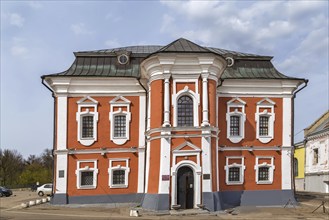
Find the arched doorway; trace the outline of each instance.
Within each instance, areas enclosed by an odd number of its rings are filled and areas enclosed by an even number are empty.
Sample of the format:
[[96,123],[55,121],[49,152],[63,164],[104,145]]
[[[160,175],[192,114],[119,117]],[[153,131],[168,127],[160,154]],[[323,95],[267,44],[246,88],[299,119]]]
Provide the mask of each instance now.
[[177,173],[177,204],[181,205],[180,209],[192,209],[194,205],[194,176],[193,171],[190,167],[184,166],[180,168],[179,169]]

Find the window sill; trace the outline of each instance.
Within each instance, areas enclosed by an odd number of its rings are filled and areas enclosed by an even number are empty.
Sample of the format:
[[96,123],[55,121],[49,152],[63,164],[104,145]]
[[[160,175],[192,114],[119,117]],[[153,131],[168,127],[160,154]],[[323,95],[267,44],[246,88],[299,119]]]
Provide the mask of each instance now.
[[89,139],[82,139],[78,140],[81,144],[85,146],[89,146],[93,144],[95,141],[95,139],[93,138]]
[[265,182],[261,181],[259,181],[257,182],[255,183],[259,185],[265,184],[264,185],[272,184],[274,182],[270,181],[263,181]]
[[96,189],[96,186],[81,186],[79,187],[77,188],[79,189]]
[[112,140],[115,144],[120,145],[121,145],[125,144],[128,140],[128,138],[126,137],[123,138],[119,137],[121,138],[113,137]]
[[111,185],[110,188],[128,188],[128,185]]
[[241,136],[229,136],[228,139],[233,143],[238,143],[244,138]]
[[244,183],[242,182],[226,182],[226,185],[241,185]]

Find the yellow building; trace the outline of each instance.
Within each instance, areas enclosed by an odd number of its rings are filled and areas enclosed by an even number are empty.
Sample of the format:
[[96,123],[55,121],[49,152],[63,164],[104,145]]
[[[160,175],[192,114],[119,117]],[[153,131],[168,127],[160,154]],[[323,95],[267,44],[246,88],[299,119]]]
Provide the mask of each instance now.
[[305,147],[304,142],[300,142],[295,144],[294,159],[294,169],[295,187],[296,191],[304,191],[305,189],[305,182],[304,177],[305,171],[304,166],[305,168]]

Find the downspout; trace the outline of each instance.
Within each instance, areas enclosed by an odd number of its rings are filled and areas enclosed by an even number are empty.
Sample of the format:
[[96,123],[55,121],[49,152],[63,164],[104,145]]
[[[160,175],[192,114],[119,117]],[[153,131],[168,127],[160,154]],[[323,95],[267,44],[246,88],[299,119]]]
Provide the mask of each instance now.
[[[52,93],[53,101],[54,99],[53,119],[53,145],[52,154],[53,158],[52,163],[52,180],[54,180],[55,174],[55,158],[54,154],[55,144],[55,132],[56,126],[55,122],[56,118],[55,112],[56,108],[56,100],[54,92],[49,86],[49,85],[44,82],[44,77],[41,77],[42,84]],[[54,194],[54,190],[55,184],[51,184],[53,185],[52,192],[53,196]]]
[[[292,136],[291,142],[292,146],[294,146],[293,150],[295,150],[294,141],[294,124],[295,120],[294,109],[294,101],[296,97],[296,94],[306,87],[308,83],[309,80],[308,79],[304,79],[304,86],[303,86],[297,90],[293,93],[292,102],[291,113],[292,117],[291,121],[292,120],[291,132]],[[293,188],[294,194],[294,198],[296,194],[295,179],[295,175],[294,177],[295,172],[294,161],[294,154],[292,154],[293,156],[291,158],[291,165],[292,169],[291,176]]]
[[[147,90],[142,84],[140,81],[141,77],[137,78],[138,82],[140,85],[144,90],[146,95],[146,99],[145,112],[146,113],[145,116],[146,116],[145,119],[145,128],[144,135],[145,135],[147,127],[147,121],[149,112],[147,112],[149,103],[148,102],[148,94]],[[144,187],[143,185],[144,190],[143,191],[145,196],[146,189],[145,186],[147,185],[145,183],[146,179],[146,165],[147,151],[146,146],[147,148],[146,137],[145,139],[144,146],[145,144],[144,153]]]

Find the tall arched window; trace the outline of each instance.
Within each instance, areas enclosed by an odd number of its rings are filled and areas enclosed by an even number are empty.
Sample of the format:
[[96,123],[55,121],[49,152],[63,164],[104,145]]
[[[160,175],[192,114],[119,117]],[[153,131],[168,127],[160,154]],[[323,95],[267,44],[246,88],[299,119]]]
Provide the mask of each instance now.
[[193,101],[191,97],[186,95],[184,95],[180,97],[177,102],[177,125],[180,126],[193,126],[193,120],[194,122],[193,115]]

